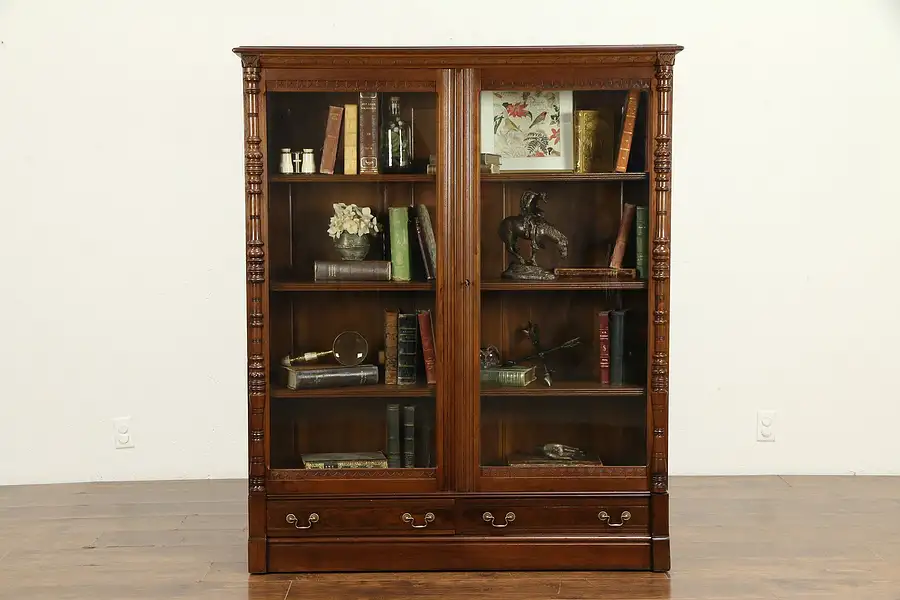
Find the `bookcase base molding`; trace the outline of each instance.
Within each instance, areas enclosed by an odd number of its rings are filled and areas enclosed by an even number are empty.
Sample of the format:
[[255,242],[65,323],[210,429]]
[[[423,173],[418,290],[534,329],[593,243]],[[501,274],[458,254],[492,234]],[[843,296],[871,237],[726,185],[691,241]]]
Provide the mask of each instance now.
[[669,570],[668,428],[673,92],[673,67],[680,45],[638,46],[375,48],[240,47],[244,137],[248,440],[248,572],[470,570]]
[[282,498],[268,502],[268,534],[264,572],[475,570],[669,570],[668,538],[654,538],[651,534],[651,498],[649,494],[615,495],[540,495],[532,497],[481,494],[453,496],[440,494],[391,498],[314,497]]

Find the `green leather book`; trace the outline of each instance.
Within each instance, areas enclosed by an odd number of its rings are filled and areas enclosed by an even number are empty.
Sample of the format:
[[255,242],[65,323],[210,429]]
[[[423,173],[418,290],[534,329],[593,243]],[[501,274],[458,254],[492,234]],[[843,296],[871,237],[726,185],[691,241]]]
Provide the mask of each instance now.
[[408,207],[388,207],[390,228],[392,275],[393,281],[411,281],[409,232],[408,223]]
[[648,259],[649,225],[649,214],[648,207],[638,206],[636,210],[635,220],[636,224],[636,266],[638,273],[640,279],[648,279]]

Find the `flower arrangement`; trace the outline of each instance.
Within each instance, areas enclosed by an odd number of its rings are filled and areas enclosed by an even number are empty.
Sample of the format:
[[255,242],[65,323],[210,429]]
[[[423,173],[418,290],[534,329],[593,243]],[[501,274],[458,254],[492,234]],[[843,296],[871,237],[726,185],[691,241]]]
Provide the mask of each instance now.
[[379,232],[379,226],[375,217],[369,207],[360,208],[355,204],[333,203],[334,215],[330,219],[327,232],[332,239],[337,239],[344,233],[361,236]]

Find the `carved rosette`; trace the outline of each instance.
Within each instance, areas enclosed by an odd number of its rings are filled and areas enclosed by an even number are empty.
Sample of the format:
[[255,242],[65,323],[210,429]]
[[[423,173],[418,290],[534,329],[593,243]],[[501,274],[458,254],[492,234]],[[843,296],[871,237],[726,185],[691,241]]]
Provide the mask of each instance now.
[[263,299],[265,295],[265,249],[262,232],[262,187],[264,163],[261,145],[259,114],[259,87],[260,77],[259,56],[246,55],[242,57],[244,92],[245,132],[245,197],[247,221],[247,296],[250,300],[248,304],[248,381],[250,442],[249,455],[250,493],[265,493],[264,418],[267,385],[264,343],[265,316]]
[[654,431],[651,467],[651,483],[653,493],[663,493],[667,492],[667,441],[669,366],[669,289],[670,267],[670,219],[672,146],[671,133],[671,112],[674,53],[658,53],[653,89],[655,112],[653,167],[652,213],[651,290],[654,304],[652,361],[651,366],[651,399]]

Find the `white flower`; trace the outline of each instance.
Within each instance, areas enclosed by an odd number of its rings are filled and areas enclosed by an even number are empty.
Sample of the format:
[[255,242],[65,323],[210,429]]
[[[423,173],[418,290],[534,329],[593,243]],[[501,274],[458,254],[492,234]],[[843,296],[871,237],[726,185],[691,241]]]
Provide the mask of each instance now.
[[327,232],[330,237],[337,239],[344,232],[354,235],[366,235],[380,231],[376,218],[369,207],[360,208],[355,204],[333,203],[334,216],[330,217]]

